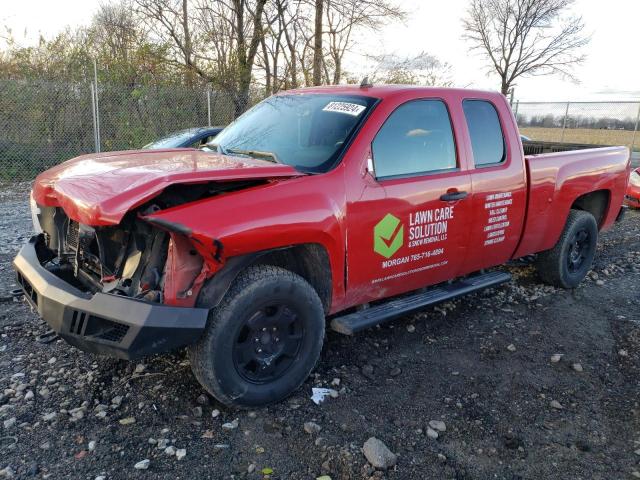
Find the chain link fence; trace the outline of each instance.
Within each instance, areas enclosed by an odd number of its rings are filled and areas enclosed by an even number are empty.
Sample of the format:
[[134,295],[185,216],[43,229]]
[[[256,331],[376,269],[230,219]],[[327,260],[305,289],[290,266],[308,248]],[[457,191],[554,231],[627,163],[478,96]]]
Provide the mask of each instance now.
[[640,133],[638,132],[640,116],[640,102],[516,102],[512,105],[521,133],[533,140],[542,141],[602,145],[622,145],[627,146],[633,151],[640,151]]
[[[37,81],[0,80],[0,183],[31,180],[40,172],[67,159],[86,153],[139,148],[163,136],[182,129],[210,125],[226,125],[234,119],[234,105],[230,96],[203,87],[161,86],[128,87],[123,85]],[[601,145],[626,145],[632,149],[636,158],[640,157],[640,102],[514,102],[513,107],[521,133],[533,140]]]
[[94,83],[70,83],[39,81],[0,80],[0,182],[15,182],[32,179],[40,172],[67,159],[86,153],[140,148],[151,141],[181,129],[211,125],[225,125],[234,119],[234,105],[230,96],[201,87],[165,86],[151,86],[128,88],[122,85],[98,84],[96,101],[93,94],[95,87]]

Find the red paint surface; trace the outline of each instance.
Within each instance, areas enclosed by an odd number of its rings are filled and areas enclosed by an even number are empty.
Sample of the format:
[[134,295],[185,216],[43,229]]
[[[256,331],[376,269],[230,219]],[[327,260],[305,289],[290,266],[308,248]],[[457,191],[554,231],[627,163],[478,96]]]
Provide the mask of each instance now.
[[[640,186],[629,183],[626,194],[629,198],[626,199],[626,204],[634,208],[640,209]],[[634,170],[640,175],[640,168]]]
[[[216,269],[214,239],[222,242],[224,259],[253,252],[305,243],[320,244],[328,253],[333,283],[331,313],[365,302],[416,289],[499,264],[516,257],[548,249],[556,243],[573,202],[583,194],[599,190],[609,191],[610,200],[601,229],[611,226],[621,206],[629,175],[629,151],[621,147],[524,157],[515,121],[505,98],[498,94],[467,90],[387,86],[361,89],[357,87],[322,87],[293,91],[298,94],[329,93],[359,95],[381,99],[335,169],[325,174],[298,176],[292,168],[260,161],[234,159],[188,150],[174,152],[128,152],[74,160],[41,175],[35,185],[37,203],[62,206],[73,219],[92,224],[117,223],[128,210],[152,197],[169,184],[241,178],[267,178],[273,181],[242,191],[237,191],[161,211],[151,216],[191,228],[194,245],[212,270]],[[451,172],[382,181],[375,180],[366,170],[372,140],[391,112],[407,101],[422,98],[442,99],[449,109],[454,130],[459,168]],[[476,170],[461,102],[465,99],[490,100],[499,112],[505,136],[507,160],[502,164]],[[420,248],[410,246],[409,231],[413,215],[450,208],[454,214],[447,224],[447,238]],[[389,212],[404,222],[404,243],[391,260],[410,258],[410,262],[389,266],[373,249],[375,225]],[[500,217],[491,206],[494,196],[508,200],[507,217],[499,243],[488,245],[490,222]],[[452,190],[469,192],[467,198],[454,202],[443,202],[439,196]],[[90,174],[91,166],[98,165],[98,172]]]
[[260,160],[229,157],[193,149],[175,149],[171,150],[156,150],[128,151],[86,155],[70,160],[40,174],[35,180],[33,192],[35,201],[41,205],[62,207],[69,217],[81,223],[97,226],[118,224],[126,212],[154,197],[169,185],[183,183],[198,183],[217,180],[222,181],[299,176],[293,168]]
[[165,303],[169,305],[193,307],[200,291],[205,281],[216,270],[210,270],[209,266],[203,262],[203,257],[196,254],[189,239],[179,234],[170,233],[170,238],[165,273],[163,293]]
[[610,202],[600,229],[605,230],[611,227],[616,219],[622,204],[630,170],[629,151],[622,146],[548,154],[527,157],[526,161],[529,168],[529,199],[526,223],[521,244],[515,255],[520,256],[546,250],[553,247],[560,235],[572,204],[577,198],[586,193],[603,190],[610,194]]

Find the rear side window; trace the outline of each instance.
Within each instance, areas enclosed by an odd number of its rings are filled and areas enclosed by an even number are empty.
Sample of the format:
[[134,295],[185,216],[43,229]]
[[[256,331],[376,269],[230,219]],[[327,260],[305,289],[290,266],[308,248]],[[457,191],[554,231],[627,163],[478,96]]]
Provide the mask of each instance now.
[[374,139],[372,149],[376,175],[378,178],[404,176],[453,169],[457,167],[455,143],[447,107],[441,100],[416,100],[401,105],[388,118]]
[[504,162],[506,158],[504,137],[499,119],[498,114],[494,106],[490,102],[478,100],[465,100],[463,103],[463,108],[467,123],[471,141],[475,166],[495,165]]

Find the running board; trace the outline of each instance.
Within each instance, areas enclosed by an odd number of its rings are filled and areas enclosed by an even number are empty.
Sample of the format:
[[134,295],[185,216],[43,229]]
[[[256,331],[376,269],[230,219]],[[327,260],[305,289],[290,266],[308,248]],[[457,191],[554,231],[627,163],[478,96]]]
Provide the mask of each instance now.
[[425,291],[386,302],[357,312],[334,318],[331,322],[331,330],[347,335],[352,335],[363,330],[397,318],[409,313],[483,289],[496,286],[510,281],[511,277],[509,273],[495,271],[469,277],[450,283],[431,288]]

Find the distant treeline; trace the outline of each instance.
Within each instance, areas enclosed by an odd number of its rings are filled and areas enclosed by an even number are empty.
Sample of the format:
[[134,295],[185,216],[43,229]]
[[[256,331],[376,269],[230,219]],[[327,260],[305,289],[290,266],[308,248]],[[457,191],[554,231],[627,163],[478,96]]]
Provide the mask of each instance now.
[[[633,131],[636,125],[636,120],[630,117],[624,118],[613,118],[609,116],[601,116],[603,117],[580,115],[575,115],[569,114],[566,118],[566,128],[579,129],[628,130]],[[565,123],[565,115],[555,115],[551,114],[539,115],[532,115],[518,114],[518,126],[523,127],[562,128]]]

